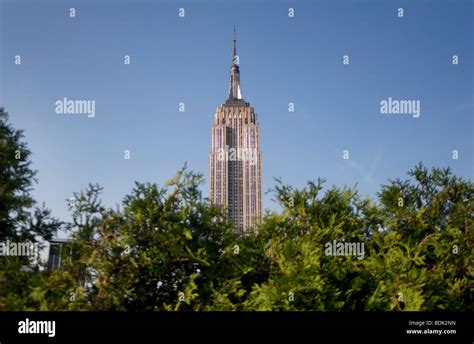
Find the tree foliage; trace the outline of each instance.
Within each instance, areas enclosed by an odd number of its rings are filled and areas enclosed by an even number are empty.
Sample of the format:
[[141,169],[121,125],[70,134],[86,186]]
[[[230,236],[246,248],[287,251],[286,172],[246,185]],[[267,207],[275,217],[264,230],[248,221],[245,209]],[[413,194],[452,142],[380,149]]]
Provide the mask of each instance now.
[[[23,132],[12,127],[8,115],[3,108],[0,108],[0,242],[25,242],[36,243],[41,246],[42,240],[49,240],[56,231],[65,225],[51,216],[51,212],[43,205],[38,206],[31,194],[33,186],[36,182],[36,171],[32,170],[30,158],[31,153],[23,139]],[[32,285],[38,282],[39,276],[30,273],[28,268],[32,260],[37,260],[38,256],[34,257],[16,256],[7,256],[0,255],[0,309],[15,310],[27,309],[33,306],[29,293]]]
[[[29,193],[36,175],[30,168],[29,153],[20,133],[9,126],[2,111],[0,166],[0,208],[1,238],[49,238],[58,228],[68,228],[71,239],[63,251],[63,263],[60,270],[37,269],[27,272],[21,271],[21,262],[10,257],[0,258],[0,309],[56,310],[243,311],[349,311],[372,310],[390,311],[449,310],[473,310],[473,241],[474,183],[453,175],[450,169],[428,169],[420,163],[403,179],[394,180],[382,185],[376,199],[360,196],[356,188],[324,188],[324,179],[307,183],[306,188],[296,189],[278,180],[271,191],[282,211],[268,211],[250,236],[238,234],[221,209],[210,205],[200,192],[203,176],[184,168],[162,186],[150,183],[137,183],[116,209],[106,208],[101,201],[102,187],[92,184],[76,195],[70,205],[71,223],[65,226],[51,218],[48,210],[31,211],[34,202]],[[327,243],[363,243],[363,255],[329,255],[326,251]],[[11,157],[19,148],[24,160],[16,161]]]

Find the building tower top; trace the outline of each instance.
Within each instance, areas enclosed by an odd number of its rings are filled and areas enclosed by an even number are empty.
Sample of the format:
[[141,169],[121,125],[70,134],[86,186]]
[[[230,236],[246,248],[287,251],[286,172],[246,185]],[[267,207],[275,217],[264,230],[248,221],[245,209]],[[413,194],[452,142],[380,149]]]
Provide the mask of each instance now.
[[239,61],[239,57],[237,54],[237,43],[235,26],[234,25],[233,40],[233,53],[231,70],[230,75],[230,81],[229,100],[241,100],[242,98],[240,86],[240,78]]
[[233,39],[233,65],[238,65],[237,49],[236,47],[237,43],[236,32],[235,24],[234,26]]

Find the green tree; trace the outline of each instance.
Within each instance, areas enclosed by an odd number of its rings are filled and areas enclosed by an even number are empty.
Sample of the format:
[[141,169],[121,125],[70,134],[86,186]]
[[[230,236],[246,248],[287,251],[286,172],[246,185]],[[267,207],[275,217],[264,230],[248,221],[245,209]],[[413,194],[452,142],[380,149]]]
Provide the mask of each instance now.
[[[31,153],[24,139],[23,132],[12,127],[8,115],[3,108],[0,108],[0,242],[28,242],[42,244],[43,240],[49,240],[56,231],[60,229],[63,224],[51,216],[51,212],[44,205],[38,206],[31,194],[32,188],[37,181],[35,177],[37,171],[31,170]],[[33,306],[28,294],[31,290],[31,284],[37,280],[38,265],[32,266],[33,257],[15,256],[0,256],[0,310],[16,310],[28,308]]]
[[430,171],[421,163],[408,173],[411,179],[390,181],[389,185],[384,185],[379,195],[383,211],[387,219],[386,224],[387,229],[397,233],[396,241],[400,243],[397,248],[406,260],[402,262],[398,260],[393,262],[396,267],[405,266],[393,274],[397,287],[404,294],[408,294],[410,299],[417,299],[415,309],[428,310],[460,310],[473,309],[473,246],[474,224],[473,220],[474,200],[474,184],[453,175],[450,169],[434,168]]
[[[219,310],[242,311],[254,310],[271,311],[373,311],[473,310],[473,242],[474,186],[472,182],[454,176],[450,169],[428,169],[420,163],[408,174],[408,179],[391,180],[381,187],[376,200],[360,196],[356,188],[324,188],[324,179],[309,183],[300,190],[278,181],[272,192],[282,211],[268,211],[252,235],[239,235],[221,209],[213,206],[201,194],[202,176],[184,168],[162,186],[150,183],[138,183],[115,209],[105,207],[101,202],[102,187],[92,184],[75,195],[70,207],[72,214],[71,223],[66,226],[53,218],[47,208],[36,208],[30,193],[36,173],[30,169],[30,153],[21,133],[8,124],[7,115],[0,110],[0,240],[48,240],[60,228],[69,229],[71,239],[63,251],[63,264],[58,271],[40,270],[36,265],[28,271],[23,268],[31,263],[24,257],[0,257],[0,310],[103,310],[200,311]],[[354,255],[328,255],[327,245],[334,242],[363,244],[364,251]]]
[[233,247],[241,245],[243,239],[236,234],[232,225],[226,221],[220,209],[210,206],[202,196],[198,186],[202,183],[202,176],[183,169],[163,187],[148,183],[137,183],[131,194],[124,198],[120,209],[105,209],[100,202],[101,188],[95,185],[76,195],[73,204],[73,239],[66,252],[73,252],[72,257],[63,268],[81,284],[88,279],[94,282],[87,292],[87,306],[93,309],[118,310],[203,310],[210,302],[214,293],[214,286],[222,284],[228,277],[234,275],[237,265],[227,264],[227,257],[233,254]]

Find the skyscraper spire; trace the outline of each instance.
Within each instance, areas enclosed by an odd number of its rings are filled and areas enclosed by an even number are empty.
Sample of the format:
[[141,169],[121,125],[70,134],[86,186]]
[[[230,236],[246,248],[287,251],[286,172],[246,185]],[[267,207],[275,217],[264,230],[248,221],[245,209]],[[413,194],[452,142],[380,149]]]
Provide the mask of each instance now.
[[238,65],[237,49],[236,46],[237,41],[236,34],[236,29],[234,24],[233,42],[233,65],[237,64]]
[[240,78],[239,61],[239,57],[237,54],[236,42],[237,43],[235,26],[234,24],[233,43],[233,53],[231,71],[230,77],[230,81],[229,100],[243,99],[242,98],[240,87]]

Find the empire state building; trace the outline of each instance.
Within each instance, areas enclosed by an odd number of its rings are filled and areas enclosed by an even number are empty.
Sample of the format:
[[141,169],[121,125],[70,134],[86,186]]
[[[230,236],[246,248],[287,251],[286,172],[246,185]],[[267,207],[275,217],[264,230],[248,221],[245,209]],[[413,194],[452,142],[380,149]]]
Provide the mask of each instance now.
[[209,198],[211,203],[223,207],[227,212],[229,218],[241,232],[247,234],[262,217],[262,155],[260,149],[260,139],[259,124],[257,120],[257,115],[249,103],[244,101],[241,91],[240,80],[239,58],[237,54],[236,41],[236,34],[234,29],[232,64],[230,70],[230,79],[229,96],[225,103],[217,108],[212,127],[212,137],[209,164],[210,175],[209,180]]

